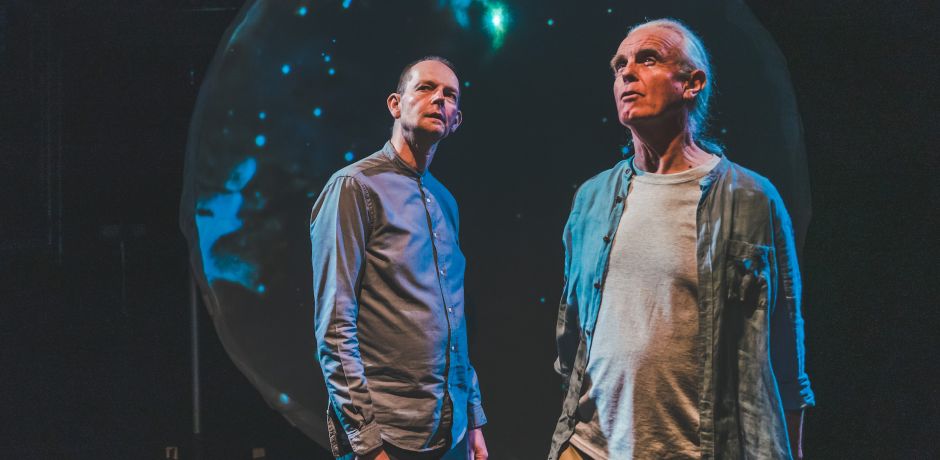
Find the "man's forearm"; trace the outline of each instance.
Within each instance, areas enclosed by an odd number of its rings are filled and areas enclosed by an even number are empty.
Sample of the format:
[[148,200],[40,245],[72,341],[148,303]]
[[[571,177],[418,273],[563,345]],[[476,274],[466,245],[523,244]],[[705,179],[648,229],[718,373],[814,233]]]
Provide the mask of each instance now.
[[791,451],[794,459],[803,459],[802,445],[803,410],[796,410],[785,412],[788,433]]
[[357,329],[359,305],[356,295],[358,281],[365,262],[366,247],[369,237],[369,222],[368,207],[362,186],[353,177],[344,176],[336,178],[325,187],[313,208],[310,229],[314,303],[314,317],[320,367],[337,417],[355,452],[363,454],[382,446],[379,427],[375,424],[372,403],[359,354]]
[[[380,427],[375,423],[371,396],[365,376],[364,366],[358,356],[358,340],[354,323],[347,319],[333,321],[318,329],[318,334],[325,330],[324,336],[318,336],[320,367],[337,417],[355,453],[364,454],[382,446]],[[332,318],[343,318],[343,314],[337,314]]]

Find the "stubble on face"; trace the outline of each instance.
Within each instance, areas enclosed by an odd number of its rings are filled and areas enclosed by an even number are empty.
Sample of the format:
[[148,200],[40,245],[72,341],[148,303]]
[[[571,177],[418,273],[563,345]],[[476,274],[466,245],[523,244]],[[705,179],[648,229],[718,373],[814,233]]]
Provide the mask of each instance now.
[[409,72],[409,78],[404,91],[400,96],[400,105],[401,113],[399,119],[403,130],[417,137],[441,140],[454,131],[459,124],[460,118],[458,106],[459,94],[459,81],[453,71],[440,61],[428,60],[414,65]]

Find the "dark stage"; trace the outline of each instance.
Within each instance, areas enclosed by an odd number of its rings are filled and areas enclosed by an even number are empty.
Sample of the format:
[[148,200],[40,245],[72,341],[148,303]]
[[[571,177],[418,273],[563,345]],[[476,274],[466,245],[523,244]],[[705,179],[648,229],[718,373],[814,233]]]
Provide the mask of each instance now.
[[[156,0],[8,0],[0,3],[0,154],[5,190],[0,224],[2,328],[2,456],[20,459],[327,459],[330,453],[301,430],[317,424],[326,399],[313,350],[308,226],[310,207],[330,173],[381,148],[392,124],[384,103],[403,65],[420,56],[439,53],[457,63],[465,125],[442,144],[432,169],[460,203],[460,243],[467,258],[466,299],[470,346],[489,420],[485,433],[493,460],[544,459],[563,396],[554,370],[554,330],[562,281],[562,231],[576,186],[621,159],[628,138],[611,104],[609,59],[630,25],[647,17],[674,16],[700,31],[716,62],[717,85],[711,134],[726,146],[729,157],[773,179],[794,216],[801,251],[807,359],[818,407],[806,411],[804,449],[807,459],[940,459],[940,398],[936,352],[940,348],[938,210],[937,3],[925,1],[875,2],[668,1],[655,3],[512,0],[315,1]],[[186,241],[199,228],[204,246]]]

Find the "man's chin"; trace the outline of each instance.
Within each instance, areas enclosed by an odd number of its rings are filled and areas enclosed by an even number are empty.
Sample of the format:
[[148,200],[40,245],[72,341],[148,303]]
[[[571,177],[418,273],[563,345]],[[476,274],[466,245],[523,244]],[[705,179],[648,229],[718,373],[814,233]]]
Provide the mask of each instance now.
[[627,127],[643,125],[655,119],[657,117],[634,110],[632,111],[625,111],[620,113],[620,123]]
[[443,124],[433,123],[431,124],[422,126],[418,129],[416,134],[420,135],[423,138],[438,141],[446,137],[448,133],[447,128]]

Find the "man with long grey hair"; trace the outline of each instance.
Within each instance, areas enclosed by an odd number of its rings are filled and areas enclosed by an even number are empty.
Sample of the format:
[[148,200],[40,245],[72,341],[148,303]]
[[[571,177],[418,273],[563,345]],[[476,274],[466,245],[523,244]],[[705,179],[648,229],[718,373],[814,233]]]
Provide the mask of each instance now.
[[614,94],[619,120],[631,132],[635,154],[585,182],[578,190],[564,232],[565,280],[557,326],[558,357],[556,367],[568,392],[553,437],[549,459],[723,459],[752,458],[787,459],[801,456],[802,410],[815,402],[804,367],[801,283],[791,222],[780,195],[768,180],[736,164],[703,137],[714,80],[707,53],[700,39],[679,21],[662,18],[632,27],[611,61]]

